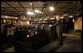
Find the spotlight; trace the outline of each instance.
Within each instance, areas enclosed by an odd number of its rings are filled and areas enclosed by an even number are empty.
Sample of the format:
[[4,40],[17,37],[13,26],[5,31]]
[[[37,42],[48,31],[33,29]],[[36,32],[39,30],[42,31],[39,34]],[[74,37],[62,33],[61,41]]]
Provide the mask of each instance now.
[[71,18],[74,16],[69,16]]
[[34,11],[37,13],[41,13],[41,11],[37,10]]
[[34,12],[32,12],[28,11],[27,14],[30,15],[35,15]]
[[50,11],[54,11],[54,7],[50,6],[52,7],[49,7]]

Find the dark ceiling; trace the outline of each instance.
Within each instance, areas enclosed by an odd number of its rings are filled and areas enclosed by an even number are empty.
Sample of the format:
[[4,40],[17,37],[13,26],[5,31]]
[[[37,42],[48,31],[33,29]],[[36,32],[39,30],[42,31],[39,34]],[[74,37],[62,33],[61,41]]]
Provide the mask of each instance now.
[[[27,11],[31,11],[29,10],[34,9],[32,10],[37,9],[43,12],[43,14],[38,14],[32,17],[38,18],[36,17],[41,17],[39,18],[43,17],[45,17],[43,18],[50,16],[48,17],[53,17],[55,15],[59,15],[63,16],[63,14],[66,14],[73,15],[73,16],[81,12],[82,12],[80,1],[48,1],[44,2],[40,1],[25,1],[27,2],[23,1],[18,2],[16,1],[17,2],[13,1],[8,1],[4,2],[1,2],[1,15],[6,15],[17,16],[21,15],[22,16],[30,17],[31,16],[27,15]],[[55,10],[52,12],[49,11],[49,6],[54,6]],[[34,3],[32,4],[34,5],[30,5],[30,2]]]

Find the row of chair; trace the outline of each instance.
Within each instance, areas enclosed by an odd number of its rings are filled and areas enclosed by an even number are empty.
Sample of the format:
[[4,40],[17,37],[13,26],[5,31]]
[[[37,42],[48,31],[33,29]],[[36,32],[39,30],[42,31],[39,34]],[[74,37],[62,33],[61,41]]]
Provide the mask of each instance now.
[[49,42],[50,44],[50,41],[48,35],[43,31],[44,32],[40,31],[42,32],[31,37],[26,38],[22,40],[16,41],[15,46],[15,51],[18,52],[32,52],[36,51],[40,48],[48,44]]

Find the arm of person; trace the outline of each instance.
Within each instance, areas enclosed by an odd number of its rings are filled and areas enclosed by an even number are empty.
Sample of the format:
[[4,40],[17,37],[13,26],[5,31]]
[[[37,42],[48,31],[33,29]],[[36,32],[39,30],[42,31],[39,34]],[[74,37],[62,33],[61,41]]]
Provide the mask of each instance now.
[[54,24],[52,25],[55,26],[56,26],[62,22],[59,21]]

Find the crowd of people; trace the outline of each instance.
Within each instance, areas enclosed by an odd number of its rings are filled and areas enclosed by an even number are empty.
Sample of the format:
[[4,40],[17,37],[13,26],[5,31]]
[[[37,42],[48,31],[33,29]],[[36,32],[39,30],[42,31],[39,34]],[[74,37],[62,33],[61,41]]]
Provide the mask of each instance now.
[[61,42],[62,38],[62,28],[63,28],[61,20],[60,21],[58,17],[57,19],[57,22],[54,24],[48,24],[50,23],[45,24],[41,24],[37,25],[33,24],[27,25],[18,25],[10,23],[2,23],[1,26],[1,33],[3,37],[3,35],[7,36],[9,41],[12,41],[10,40],[14,38],[14,32],[16,31],[20,31],[27,30],[28,31],[30,29],[34,29],[39,31],[43,31],[41,32],[45,31],[45,34],[46,32],[49,37],[49,38],[51,42],[56,34],[55,34],[57,31],[57,38],[58,36],[61,43],[62,41]]
[[10,23],[2,23],[1,26],[1,34],[4,40],[4,37],[8,37],[7,38],[10,42],[14,37],[14,32],[17,31],[23,31],[27,30],[28,31],[32,29],[39,30],[37,31],[42,31],[43,32],[44,31],[48,34],[51,41],[52,41],[52,37],[51,39],[52,33],[52,25],[50,24],[46,24],[34,25],[36,24],[28,25],[17,25]]
[[[8,36],[10,31],[11,32],[13,36],[14,31],[17,31],[30,29],[43,30],[48,31],[52,30],[52,25],[50,24],[44,24],[34,25],[36,24],[28,25],[17,25],[10,23],[2,23],[1,26],[1,31],[2,35],[4,33],[6,33]],[[13,32],[12,33],[12,31],[13,31]]]

